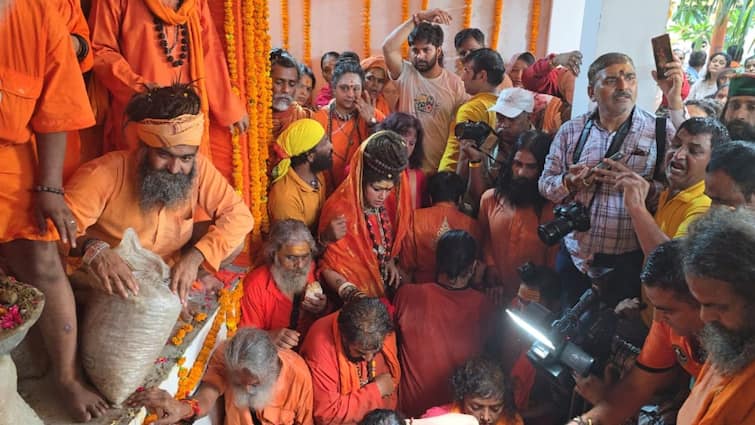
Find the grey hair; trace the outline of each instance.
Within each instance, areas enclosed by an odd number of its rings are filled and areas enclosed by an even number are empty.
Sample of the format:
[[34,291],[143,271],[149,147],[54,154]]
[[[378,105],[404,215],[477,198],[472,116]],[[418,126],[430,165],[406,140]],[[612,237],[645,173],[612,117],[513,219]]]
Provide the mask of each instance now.
[[744,297],[748,305],[755,305],[755,212],[744,208],[733,210],[723,207],[715,207],[691,225],[684,246],[684,269],[686,274],[727,282],[737,294]]
[[305,242],[310,246],[310,250],[313,255],[316,251],[316,243],[310,231],[302,221],[294,219],[284,219],[274,223],[271,228],[268,240],[265,244],[264,249],[264,258],[272,265],[275,254],[283,245],[293,243]]
[[277,376],[280,371],[280,365],[278,359],[278,351],[266,331],[254,328],[247,327],[239,329],[235,335],[229,342],[225,350],[226,369],[230,371],[242,369],[246,369],[255,376],[262,377]]
[[627,54],[615,52],[611,52],[602,55],[592,62],[588,70],[588,83],[589,87],[593,87],[597,81],[597,74],[604,69],[608,68],[610,66],[618,64],[630,64],[634,69],[634,64],[631,58]]

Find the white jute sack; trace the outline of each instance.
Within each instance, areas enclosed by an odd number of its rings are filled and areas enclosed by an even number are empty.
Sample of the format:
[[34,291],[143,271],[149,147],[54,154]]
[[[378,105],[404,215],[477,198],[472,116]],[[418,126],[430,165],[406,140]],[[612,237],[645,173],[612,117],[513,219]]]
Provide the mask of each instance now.
[[170,269],[159,256],[141,247],[136,233],[129,227],[118,247],[114,249],[130,266],[139,285],[138,295],[130,294],[127,299],[97,291],[88,305],[84,324],[80,330],[82,337],[81,353],[83,366],[91,381],[106,398],[116,405],[120,404],[141,385],[164,347],[180,314],[182,308],[179,298],[169,290],[168,283],[170,276]]
[[16,368],[10,355],[0,355],[0,425],[14,425],[18,424],[31,425],[43,425],[42,421],[26,402],[18,395],[16,385],[17,381]]

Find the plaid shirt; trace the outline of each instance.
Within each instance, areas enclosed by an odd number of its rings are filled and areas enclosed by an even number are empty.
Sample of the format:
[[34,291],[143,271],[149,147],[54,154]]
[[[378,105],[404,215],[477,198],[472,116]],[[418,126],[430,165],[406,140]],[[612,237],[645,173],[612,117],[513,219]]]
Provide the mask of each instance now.
[[[612,185],[598,184],[570,194],[563,182],[564,177],[573,163],[573,154],[583,129],[591,114],[585,114],[569,121],[562,126],[555,137],[546,160],[544,171],[539,180],[539,189],[543,196],[557,204],[567,204],[573,201],[578,201],[590,208],[591,229],[586,232],[572,232],[564,238],[565,245],[576,267],[583,272],[588,271],[595,253],[612,254],[621,254],[640,249],[628,212],[624,208],[622,190],[613,189]],[[628,167],[647,179],[652,179],[657,155],[655,136],[655,116],[635,106],[630,128],[620,149],[626,155]],[[615,134],[604,129],[595,122],[584,145],[581,155],[577,163],[593,167],[603,159]],[[671,122],[666,120],[667,145],[674,135],[675,131]]]

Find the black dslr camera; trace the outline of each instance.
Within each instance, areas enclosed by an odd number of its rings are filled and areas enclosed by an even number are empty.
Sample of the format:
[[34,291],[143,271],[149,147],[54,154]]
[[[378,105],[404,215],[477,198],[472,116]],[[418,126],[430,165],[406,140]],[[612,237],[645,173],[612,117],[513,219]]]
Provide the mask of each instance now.
[[564,205],[554,208],[555,219],[549,222],[538,226],[538,235],[541,241],[547,245],[554,245],[565,236],[573,231],[579,231],[583,232],[589,230],[591,226],[589,212],[588,208],[580,202],[574,202],[568,205]]
[[473,140],[478,148],[482,145],[488,136],[490,134],[494,131],[487,123],[480,121],[476,122],[470,121],[467,121],[456,124],[454,130],[454,134],[457,140],[465,140],[463,139]]

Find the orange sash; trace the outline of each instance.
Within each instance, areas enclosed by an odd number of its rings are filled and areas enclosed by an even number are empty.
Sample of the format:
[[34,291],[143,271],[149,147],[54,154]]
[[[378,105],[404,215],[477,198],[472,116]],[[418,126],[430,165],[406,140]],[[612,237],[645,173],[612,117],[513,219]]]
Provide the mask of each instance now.
[[[343,396],[359,389],[361,386],[357,370],[353,363],[347,358],[341,340],[340,330],[338,326],[338,319],[340,311],[333,316],[332,330],[334,337],[335,348],[338,362],[340,388],[340,392]],[[385,337],[381,351],[397,388],[400,378],[400,368],[397,353],[397,346],[395,333],[390,333]]]

